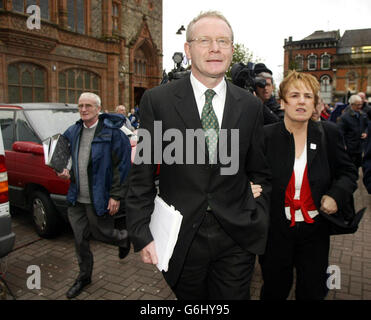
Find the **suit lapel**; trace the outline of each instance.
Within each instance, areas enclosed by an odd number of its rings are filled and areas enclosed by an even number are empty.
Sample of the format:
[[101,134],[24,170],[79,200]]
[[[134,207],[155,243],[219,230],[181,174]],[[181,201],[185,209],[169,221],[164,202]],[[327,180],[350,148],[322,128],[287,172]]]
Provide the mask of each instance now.
[[180,117],[183,121],[187,129],[197,129],[202,128],[200,117],[197,106],[190,80],[189,76],[181,80],[177,80],[177,85],[174,90],[175,104],[175,108]]
[[226,81],[227,83],[226,100],[224,108],[222,123],[221,128],[224,129],[231,129],[236,128],[237,123],[240,118],[242,110],[242,106],[239,103],[240,97],[238,93],[233,86],[232,87],[228,81]]
[[321,133],[319,129],[318,128],[318,124],[311,120],[309,120],[308,124],[308,128],[307,149],[307,160],[308,168],[310,167],[312,163],[320,148],[321,140]]

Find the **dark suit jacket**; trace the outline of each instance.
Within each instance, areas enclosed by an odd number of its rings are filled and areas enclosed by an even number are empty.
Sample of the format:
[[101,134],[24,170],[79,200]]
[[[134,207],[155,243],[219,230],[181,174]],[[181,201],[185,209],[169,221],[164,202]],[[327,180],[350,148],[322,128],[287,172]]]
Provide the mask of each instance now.
[[367,127],[368,123],[367,116],[364,112],[361,111],[357,119],[356,114],[350,107],[348,107],[338,121],[338,124],[343,135],[345,143],[347,147],[347,152],[351,154],[362,153],[362,143],[361,134],[367,132]]
[[[170,285],[174,285],[181,271],[189,247],[203,219],[208,205],[212,208],[213,213],[224,229],[244,250],[258,254],[263,253],[266,242],[268,223],[268,212],[270,185],[270,174],[263,152],[263,122],[261,102],[247,91],[227,82],[226,101],[221,129],[239,129],[239,167],[236,175],[220,175],[221,164],[209,165],[207,159],[205,164],[190,164],[161,164],[159,188],[161,197],[169,204],[174,206],[183,215],[183,219],[177,243],[169,265],[169,271],[163,274]],[[162,120],[162,131],[176,127],[185,138],[187,129],[201,129],[202,126],[189,76],[146,91],[143,96],[140,104],[141,116],[141,128],[147,130],[153,135],[155,121]],[[148,226],[153,208],[153,203],[156,193],[154,178],[156,165],[133,165],[127,201],[128,230],[136,251],[140,250],[153,239]],[[256,201],[253,197],[249,181],[263,185],[263,193]],[[195,157],[202,147],[196,142],[193,150]],[[165,149],[169,142],[163,142],[163,145],[152,146],[152,153],[154,148]],[[183,159],[186,160],[186,143],[184,142]],[[229,153],[231,149],[231,143],[227,143]]]
[[[347,203],[345,202],[357,187],[357,179],[358,175],[357,170],[350,159],[344,148],[343,141],[340,131],[335,124],[328,122],[320,122],[323,126],[326,139],[326,143],[322,138],[322,133],[319,127],[319,123],[310,120],[308,125],[307,148],[307,155],[308,177],[313,199],[317,208],[320,209],[322,196],[326,194],[335,199],[339,209],[343,208]],[[265,138],[266,156],[272,171],[272,185],[270,221],[271,228],[277,227],[284,231],[289,231],[290,222],[286,217],[284,209],[285,196],[285,192],[293,171],[295,158],[294,136],[287,131],[283,122],[274,124],[270,125],[264,127]],[[328,146],[322,145],[324,141]]]

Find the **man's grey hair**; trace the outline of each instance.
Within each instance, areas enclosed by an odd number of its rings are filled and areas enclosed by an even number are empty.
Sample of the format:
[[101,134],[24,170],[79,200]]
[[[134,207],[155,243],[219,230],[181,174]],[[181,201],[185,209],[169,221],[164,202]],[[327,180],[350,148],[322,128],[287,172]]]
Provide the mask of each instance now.
[[217,11],[208,11],[206,12],[202,12],[189,23],[186,32],[186,41],[188,42],[192,41],[193,37],[193,28],[196,23],[203,18],[210,17],[217,18],[223,20],[228,26],[231,31],[231,36],[232,36],[231,40],[233,43],[234,38],[234,34],[231,26],[229,22],[225,17],[224,15]]
[[273,83],[273,77],[270,73],[266,72],[262,72],[256,75],[256,77],[260,78],[271,79],[272,85]]
[[94,100],[95,104],[96,107],[100,107],[101,105],[101,101],[100,97],[96,94],[91,92],[85,92],[80,95],[79,100],[82,98],[89,98]]
[[353,95],[349,98],[349,101],[348,101],[350,105],[354,104],[358,102],[363,102],[361,97],[357,94]]

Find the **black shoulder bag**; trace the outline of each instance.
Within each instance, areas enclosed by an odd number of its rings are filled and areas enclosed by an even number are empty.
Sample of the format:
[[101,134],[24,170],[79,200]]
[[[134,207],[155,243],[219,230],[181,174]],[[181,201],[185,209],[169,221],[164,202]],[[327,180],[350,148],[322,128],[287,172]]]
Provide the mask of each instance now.
[[[329,235],[350,234],[355,233],[364,214],[366,208],[361,209],[356,214],[354,207],[354,200],[353,194],[349,196],[349,200],[343,208],[334,214],[327,214],[319,210],[320,214],[329,222]],[[321,141],[325,150],[326,150],[327,155],[326,155],[330,170],[336,165],[336,158],[332,157],[334,150],[329,150],[328,147],[334,144],[327,143],[327,136],[325,132],[324,128],[321,122],[318,122],[318,127],[321,132]],[[332,179],[334,174],[331,174]]]

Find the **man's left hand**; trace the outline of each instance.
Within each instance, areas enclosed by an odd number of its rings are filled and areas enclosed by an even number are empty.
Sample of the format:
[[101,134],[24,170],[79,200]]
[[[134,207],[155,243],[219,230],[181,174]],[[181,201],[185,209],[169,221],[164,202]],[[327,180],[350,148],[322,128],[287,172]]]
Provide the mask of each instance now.
[[107,209],[109,210],[109,213],[111,216],[115,215],[118,211],[120,207],[120,201],[118,201],[112,198],[110,198],[109,201]]

